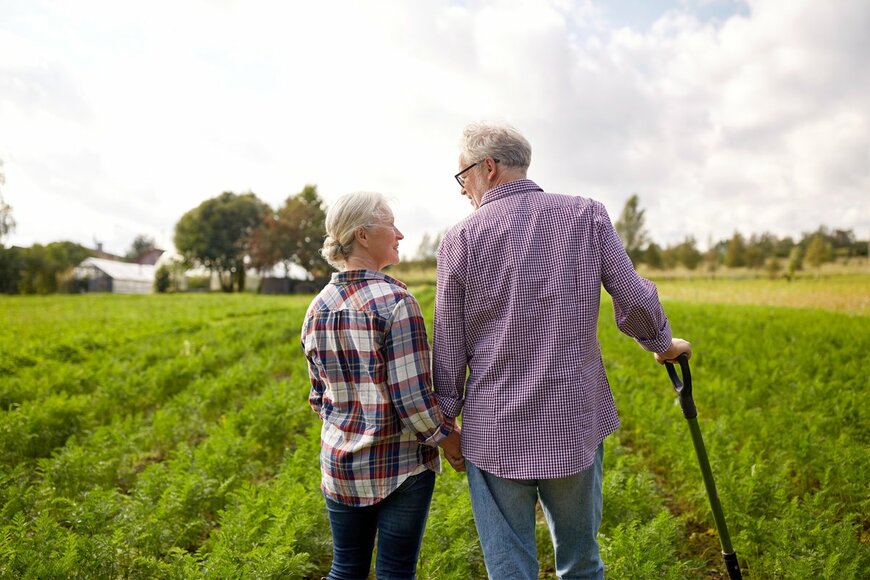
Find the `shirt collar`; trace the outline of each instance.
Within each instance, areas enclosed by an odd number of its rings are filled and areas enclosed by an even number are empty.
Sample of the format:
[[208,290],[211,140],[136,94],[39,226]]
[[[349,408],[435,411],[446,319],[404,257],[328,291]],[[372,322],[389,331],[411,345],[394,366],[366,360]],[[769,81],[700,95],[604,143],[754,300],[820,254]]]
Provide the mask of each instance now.
[[536,183],[531,180],[523,178],[505,183],[497,186],[485,192],[481,201],[481,207],[487,203],[513,195],[533,191],[544,191]]
[[347,285],[358,282],[369,280],[377,280],[400,286],[403,290],[408,288],[404,283],[381,272],[364,269],[352,270],[332,273],[331,283],[337,285]]

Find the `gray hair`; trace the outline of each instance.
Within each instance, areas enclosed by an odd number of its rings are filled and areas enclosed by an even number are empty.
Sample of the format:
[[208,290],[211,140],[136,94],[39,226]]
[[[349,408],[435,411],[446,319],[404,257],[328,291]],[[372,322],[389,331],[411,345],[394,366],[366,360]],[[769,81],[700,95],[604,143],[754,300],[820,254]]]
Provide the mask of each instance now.
[[352,254],[355,238],[355,231],[357,227],[370,227],[388,220],[393,215],[383,194],[372,192],[355,192],[341,196],[327,211],[325,223],[327,235],[320,252],[324,259],[337,270],[344,270],[346,266],[346,260]]
[[531,160],[531,147],[528,141],[514,128],[508,125],[503,125],[483,123],[474,123],[467,126],[464,130],[460,145],[462,159],[468,164],[481,161],[487,157],[498,159],[503,166],[518,168],[524,171],[528,170]]

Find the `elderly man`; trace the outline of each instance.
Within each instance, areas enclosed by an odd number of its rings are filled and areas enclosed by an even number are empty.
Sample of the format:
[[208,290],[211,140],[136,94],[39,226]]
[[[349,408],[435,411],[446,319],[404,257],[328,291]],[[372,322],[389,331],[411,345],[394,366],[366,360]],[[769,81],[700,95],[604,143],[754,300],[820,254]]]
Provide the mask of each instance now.
[[[603,205],[593,199],[548,193],[526,177],[531,158],[530,144],[515,128],[475,123],[465,128],[456,179],[476,211],[448,231],[439,246],[433,356],[434,380],[439,405],[446,418],[462,416],[461,442],[474,516],[490,578],[538,578],[538,564],[535,540],[535,506],[539,497],[554,543],[557,574],[561,578],[604,578],[597,538],[602,509],[603,439],[620,425],[596,337],[601,285],[612,295],[618,328],[663,362],[692,351],[688,342],[673,337],[653,283],[637,275],[619,240]],[[463,457],[447,455],[453,466],[462,469]]]

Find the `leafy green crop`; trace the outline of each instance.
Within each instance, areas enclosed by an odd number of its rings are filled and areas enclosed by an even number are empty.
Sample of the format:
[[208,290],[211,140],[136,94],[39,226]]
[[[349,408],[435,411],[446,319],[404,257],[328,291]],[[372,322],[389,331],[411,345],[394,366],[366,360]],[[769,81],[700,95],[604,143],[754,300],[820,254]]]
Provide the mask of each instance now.
[[[179,294],[150,296],[65,296],[0,299],[0,578],[318,578],[328,570],[331,554],[329,527],[319,488],[319,420],[307,407],[308,380],[297,336],[309,297]],[[816,311],[754,306],[721,306],[672,302],[665,305],[676,333],[693,341],[692,368],[700,421],[735,548],[747,575],[756,578],[860,578],[870,567],[868,543],[870,473],[866,354],[870,349],[868,318]],[[607,302],[602,308],[599,336],[623,426],[605,445],[605,509],[600,538],[609,578],[714,578],[723,576],[717,540],[688,431],[664,370],[629,339],[617,333]],[[420,560],[420,578],[483,578],[485,573],[464,478],[447,468],[438,480]],[[551,542],[542,519],[538,534],[543,577],[554,578]],[[433,287],[414,288],[431,329]]]

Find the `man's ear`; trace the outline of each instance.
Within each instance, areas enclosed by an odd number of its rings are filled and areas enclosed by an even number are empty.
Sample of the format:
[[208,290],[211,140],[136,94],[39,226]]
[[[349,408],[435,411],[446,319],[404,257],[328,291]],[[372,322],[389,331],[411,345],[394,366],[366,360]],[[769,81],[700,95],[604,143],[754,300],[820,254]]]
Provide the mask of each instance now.
[[488,179],[494,177],[497,166],[493,158],[487,157],[484,161],[485,166]]
[[358,226],[354,231],[355,239],[356,243],[363,247],[368,248],[367,230],[362,226]]

